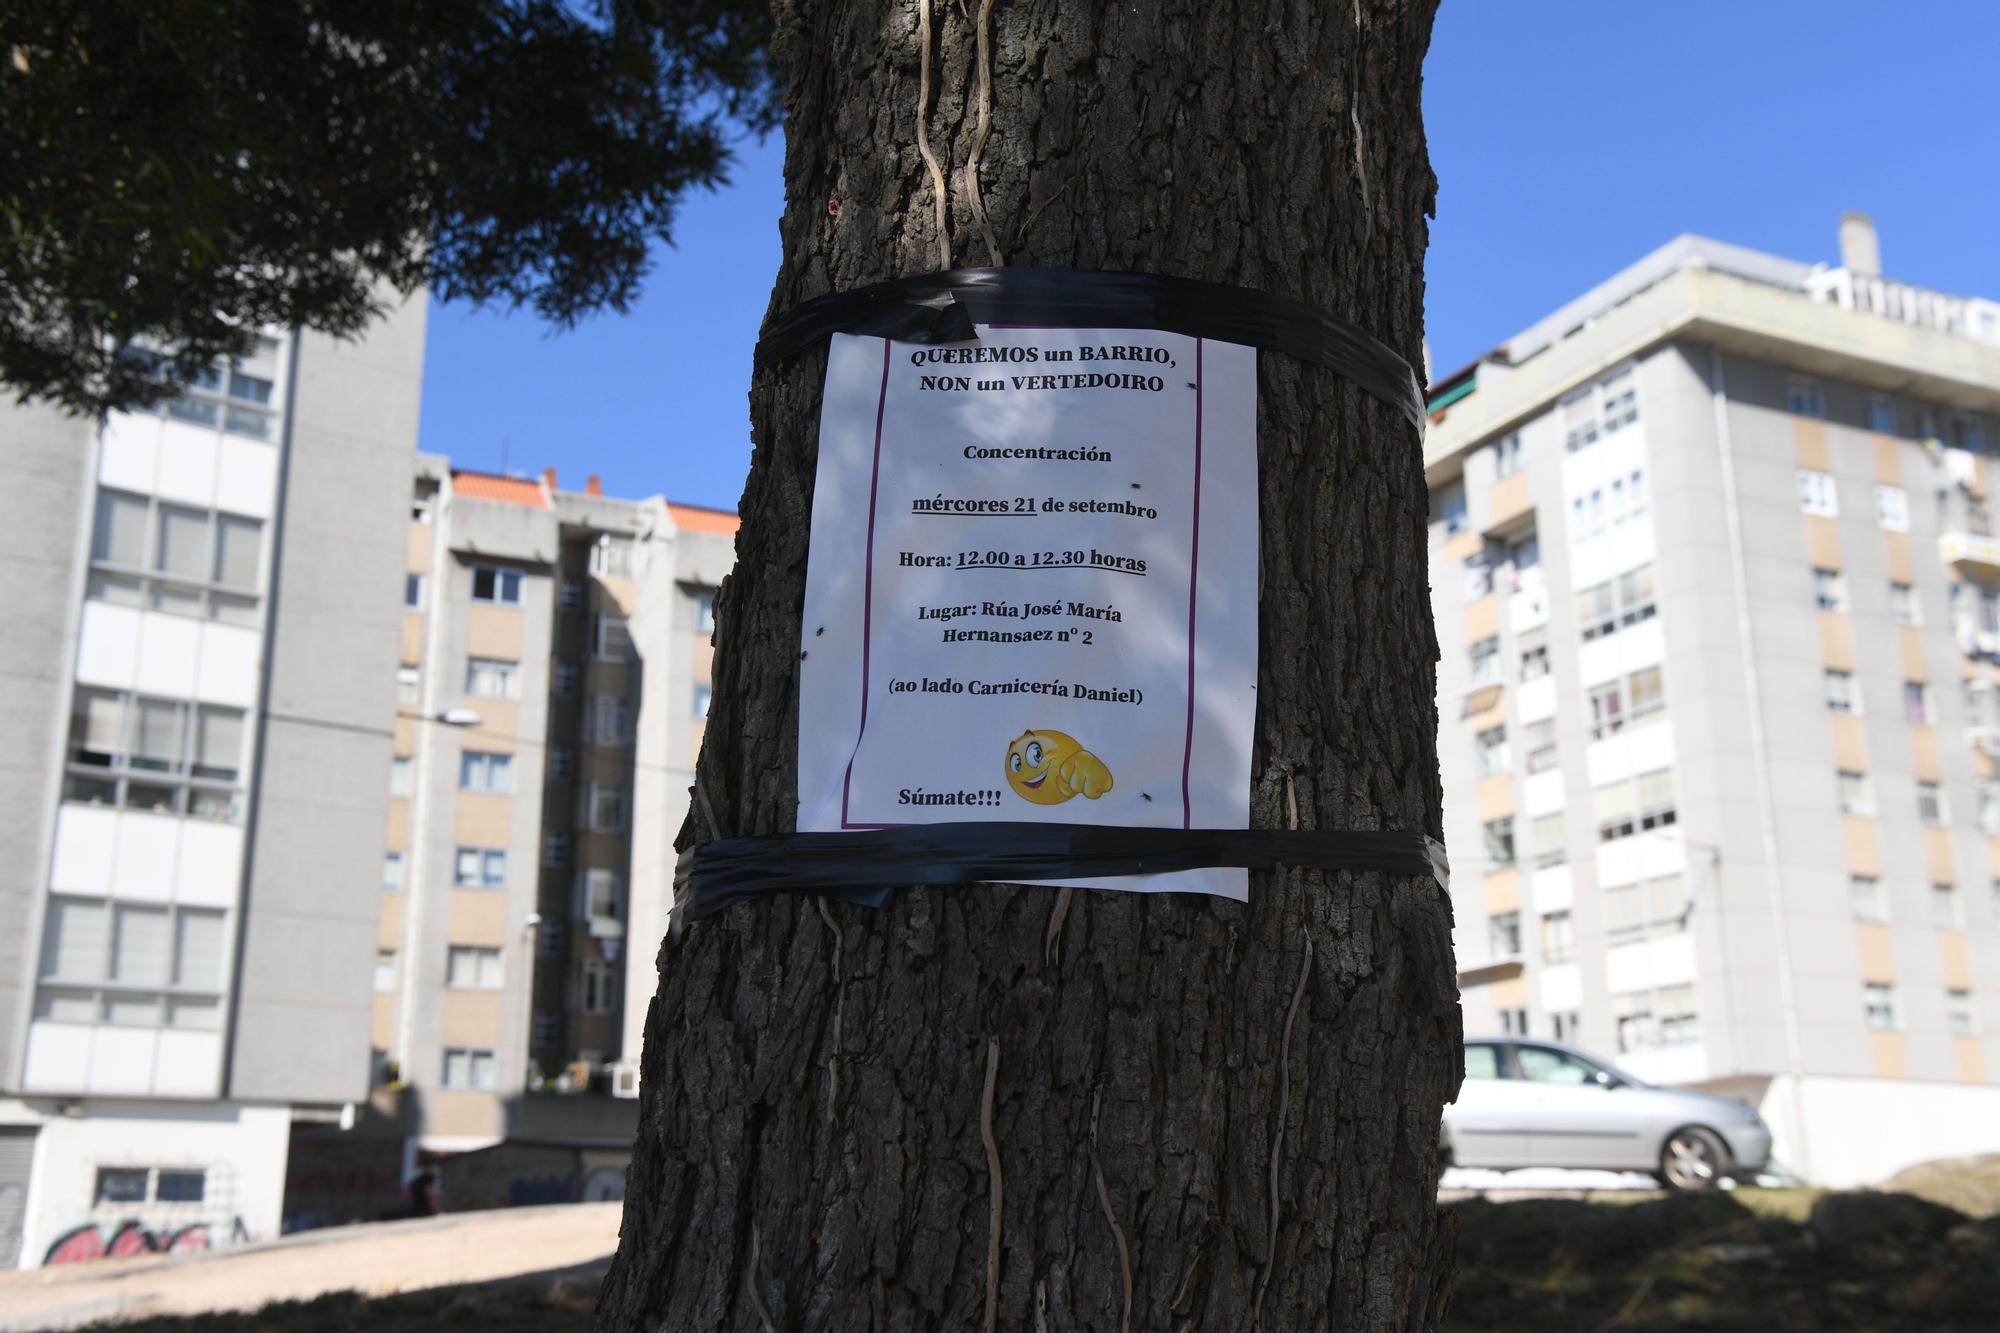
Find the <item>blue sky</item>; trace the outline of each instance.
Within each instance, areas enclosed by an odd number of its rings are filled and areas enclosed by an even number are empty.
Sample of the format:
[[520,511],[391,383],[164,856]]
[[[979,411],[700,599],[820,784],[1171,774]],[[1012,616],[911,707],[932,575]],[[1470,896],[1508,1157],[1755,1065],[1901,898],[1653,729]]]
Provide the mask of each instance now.
[[[1682,0],[1641,5],[1614,0],[1444,0],[1426,70],[1425,115],[1439,194],[1427,267],[1427,321],[1436,372],[1447,372],[1675,235],[1687,230],[1800,259],[1836,261],[1836,221],[1849,208],[1871,213],[1881,233],[1885,272],[1909,282],[2000,299],[2000,117],[1992,91],[1991,54],[2000,48],[2000,5],[1986,0],[1909,0],[1898,6],[1837,0]],[[421,446],[470,467],[531,472],[554,465],[570,487],[599,472],[609,493],[734,507],[747,469],[749,359],[779,260],[776,224],[783,205],[781,142],[743,143],[730,188],[690,199],[633,312],[554,334],[530,316],[434,305],[431,309]]]

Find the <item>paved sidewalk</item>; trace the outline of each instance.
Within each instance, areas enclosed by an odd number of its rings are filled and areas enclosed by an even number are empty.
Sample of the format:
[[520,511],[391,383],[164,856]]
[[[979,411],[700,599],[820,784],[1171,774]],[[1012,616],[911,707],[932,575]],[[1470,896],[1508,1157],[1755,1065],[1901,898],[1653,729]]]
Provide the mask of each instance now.
[[72,1328],[98,1320],[258,1308],[272,1301],[304,1299],[350,1289],[370,1296],[576,1270],[584,1277],[601,1270],[615,1249],[622,1205],[614,1202],[505,1209],[324,1229],[260,1244],[193,1255],[151,1255],[0,1274],[0,1333]]

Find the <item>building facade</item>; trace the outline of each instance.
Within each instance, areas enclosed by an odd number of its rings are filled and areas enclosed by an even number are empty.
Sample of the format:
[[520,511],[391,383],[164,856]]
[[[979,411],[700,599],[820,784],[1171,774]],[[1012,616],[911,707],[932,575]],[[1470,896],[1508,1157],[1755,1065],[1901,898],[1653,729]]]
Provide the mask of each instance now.
[[21,405],[0,412],[0,465],[12,503],[0,534],[0,569],[11,617],[0,643],[0,775],[14,816],[0,824],[0,943],[0,1264],[86,1257],[105,1248],[217,1244],[279,1232],[290,1128],[301,1119],[333,1119],[368,1093],[369,961],[377,930],[380,830],[390,805],[378,777],[388,765],[402,554],[402,498],[417,433],[426,306],[420,294],[350,343],[308,333],[272,338],[157,411],[112,414],[103,424]]
[[410,498],[398,680],[376,957],[373,1039],[377,1080],[402,1092],[401,1126],[415,1151],[454,1154],[519,1140],[625,1149],[631,1138],[636,1094],[639,1044],[671,901],[675,849],[707,712],[714,592],[732,562],[735,515],[652,499],[606,498],[594,477],[582,492],[559,490],[552,470],[535,481],[459,470],[427,455],[418,459]]
[[1994,452],[2000,431],[2000,304],[1923,290],[1881,277],[1873,227],[1852,214],[1842,227],[1842,265],[1805,264],[1689,236],[1674,241],[1434,387],[1427,445],[1443,779],[1466,1028],[1570,1039],[1653,1081],[1714,1087],[1761,1106],[1785,1166],[1827,1185],[1874,1181],[1913,1161],[2000,1147],[2000,541],[1994,540]]

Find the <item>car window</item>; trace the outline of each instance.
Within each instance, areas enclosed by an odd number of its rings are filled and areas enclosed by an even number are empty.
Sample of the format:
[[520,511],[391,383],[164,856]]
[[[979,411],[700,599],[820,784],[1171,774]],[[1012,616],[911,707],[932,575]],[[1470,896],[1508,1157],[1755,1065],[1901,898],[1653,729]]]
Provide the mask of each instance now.
[[1500,1075],[1497,1046],[1485,1044],[1466,1045],[1465,1052],[1465,1078],[1470,1079],[1498,1079]]
[[1595,1066],[1563,1052],[1544,1047],[1521,1045],[1516,1047],[1515,1055],[1522,1077],[1531,1081],[1564,1085],[1583,1085],[1595,1082],[1598,1071]]

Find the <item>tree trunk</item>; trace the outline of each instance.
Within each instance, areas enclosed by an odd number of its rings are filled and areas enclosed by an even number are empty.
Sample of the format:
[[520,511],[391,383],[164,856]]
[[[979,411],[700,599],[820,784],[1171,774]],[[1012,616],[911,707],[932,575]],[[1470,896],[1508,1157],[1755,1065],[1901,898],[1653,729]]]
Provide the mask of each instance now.
[[[1432,881],[1340,872],[1253,874],[1249,901],[985,885],[908,890],[879,912],[786,895],[729,909],[664,947],[644,1048],[642,1115],[617,1258],[603,1291],[602,1328],[754,1330],[1431,1328],[1442,1319],[1452,1235],[1434,1208],[1440,1107],[1457,1086],[1461,1058],[1447,896]],[[1433,196],[1418,100],[1434,0],[1357,0],[1354,4],[935,0],[928,141],[949,179],[952,262],[992,264],[966,176],[981,116],[976,32],[991,12],[991,129],[976,173],[997,246],[1009,264],[1176,274],[1286,294],[1328,308],[1418,362],[1426,218]],[[1259,356],[1261,631],[1252,826],[1441,832],[1423,480],[1417,433],[1396,410],[1327,370],[1270,352]],[[799,0],[780,4],[779,58],[789,73],[784,259],[771,309],[940,265],[935,193],[918,145],[922,5]],[[758,373],[750,395],[755,443],[735,572],[720,596],[714,699],[686,843],[793,828],[800,617],[825,349]],[[997,1252],[997,1317],[988,1317],[989,1265]],[[994,1249],[992,1151],[1003,1218]]]

